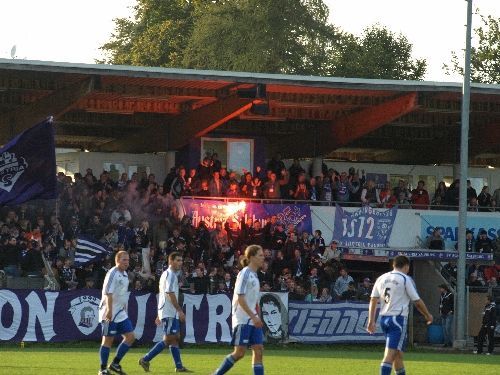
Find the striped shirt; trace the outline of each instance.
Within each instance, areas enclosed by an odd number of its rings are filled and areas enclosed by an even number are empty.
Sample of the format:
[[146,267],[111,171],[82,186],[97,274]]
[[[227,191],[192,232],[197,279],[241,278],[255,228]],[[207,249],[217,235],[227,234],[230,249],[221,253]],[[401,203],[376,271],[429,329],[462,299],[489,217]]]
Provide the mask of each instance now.
[[247,267],[244,267],[239,273],[236,280],[232,303],[232,326],[234,329],[237,325],[244,324],[248,324],[253,325],[253,323],[248,315],[241,307],[238,302],[238,295],[244,295],[248,306],[254,315],[257,311],[256,307],[259,299],[260,289],[260,285],[257,274]]
[[128,276],[126,271],[121,271],[115,266],[108,271],[105,277],[103,285],[101,302],[99,310],[99,317],[100,321],[104,320],[107,310],[107,296],[108,294],[112,295],[112,321],[117,323],[128,319],[127,308],[129,294],[128,290],[129,282]]

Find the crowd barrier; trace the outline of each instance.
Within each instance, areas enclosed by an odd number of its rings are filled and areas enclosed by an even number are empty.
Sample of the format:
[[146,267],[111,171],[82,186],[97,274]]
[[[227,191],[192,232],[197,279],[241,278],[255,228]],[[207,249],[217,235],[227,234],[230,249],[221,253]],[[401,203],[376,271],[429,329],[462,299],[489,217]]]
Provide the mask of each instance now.
[[[18,290],[0,289],[0,342],[41,342],[96,341],[100,339],[101,331],[98,315],[101,296],[99,290],[83,290],[55,292],[35,290]],[[368,305],[360,303],[306,303],[288,302],[288,293],[261,293],[260,305],[266,342],[339,343],[379,343],[384,341],[381,331],[371,336],[365,331]],[[186,316],[186,322],[182,327],[183,340],[187,343],[229,343],[231,339],[231,297],[224,294],[208,295],[202,294],[198,295],[184,294],[182,303]],[[161,340],[163,332],[154,322],[157,314],[157,295],[150,293],[139,293],[131,292],[129,298],[128,309],[138,343],[148,343]]]

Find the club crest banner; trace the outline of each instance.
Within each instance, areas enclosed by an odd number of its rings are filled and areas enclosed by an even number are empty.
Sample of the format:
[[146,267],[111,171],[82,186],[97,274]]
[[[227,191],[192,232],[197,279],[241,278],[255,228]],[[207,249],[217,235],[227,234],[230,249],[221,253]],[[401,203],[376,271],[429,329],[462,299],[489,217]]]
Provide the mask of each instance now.
[[377,209],[365,206],[353,212],[348,212],[341,207],[336,205],[333,235],[333,239],[337,240],[341,246],[347,247],[368,248],[382,248],[387,247],[395,220],[397,213],[397,208],[393,208],[385,210]]

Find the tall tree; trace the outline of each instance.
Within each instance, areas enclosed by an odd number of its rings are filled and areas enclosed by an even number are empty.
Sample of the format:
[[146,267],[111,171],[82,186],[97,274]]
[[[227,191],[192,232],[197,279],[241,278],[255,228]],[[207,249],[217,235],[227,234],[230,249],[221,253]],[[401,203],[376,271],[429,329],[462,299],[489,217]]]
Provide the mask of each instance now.
[[[481,25],[473,30],[477,40],[477,46],[471,47],[471,80],[475,82],[494,84],[500,84],[500,18],[495,18],[490,15],[486,16],[481,15]],[[452,51],[451,65],[444,64],[444,69],[447,74],[454,72],[463,75],[463,54],[458,55],[456,51]]]
[[340,47],[340,51],[338,61],[333,72],[336,76],[383,79],[414,80],[422,80],[426,70],[426,59],[412,59],[412,45],[403,34],[396,35],[385,27],[380,25],[374,25],[365,29],[361,36],[355,36],[351,34],[344,34],[343,41]]
[[99,48],[105,53],[105,58],[100,63],[173,67],[181,67],[183,55],[192,32],[193,24],[193,16],[196,8],[203,7],[212,1],[208,0],[138,0],[134,8],[134,19],[120,18],[115,20],[115,30],[110,40]]
[[203,10],[203,14],[197,13],[192,36],[184,57],[184,66],[192,68],[298,74],[319,74],[326,73],[330,54],[334,48],[337,37],[336,30],[327,22],[328,9],[322,0],[234,0],[213,4]]
[[105,63],[241,71],[308,75],[405,79],[421,79],[425,72],[426,60],[416,60],[411,57],[412,46],[403,35],[394,35],[384,27],[374,26],[369,28],[359,37],[343,32],[328,22],[329,10],[322,0],[137,0],[133,19],[117,19],[115,31],[110,40],[100,48],[106,53]]

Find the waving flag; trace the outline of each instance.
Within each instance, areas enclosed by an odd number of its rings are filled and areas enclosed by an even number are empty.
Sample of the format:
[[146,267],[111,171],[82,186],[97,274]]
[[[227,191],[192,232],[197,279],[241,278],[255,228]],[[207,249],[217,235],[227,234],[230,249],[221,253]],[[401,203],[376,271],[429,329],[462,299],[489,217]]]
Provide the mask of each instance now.
[[76,267],[84,266],[90,263],[94,262],[99,261],[107,255],[110,249],[103,244],[99,242],[88,237],[82,236],[77,237],[77,243],[74,262]]
[[52,119],[48,119],[19,134],[0,149],[0,205],[17,205],[33,199],[55,199],[57,194],[55,150],[54,141],[54,131],[52,123]]

